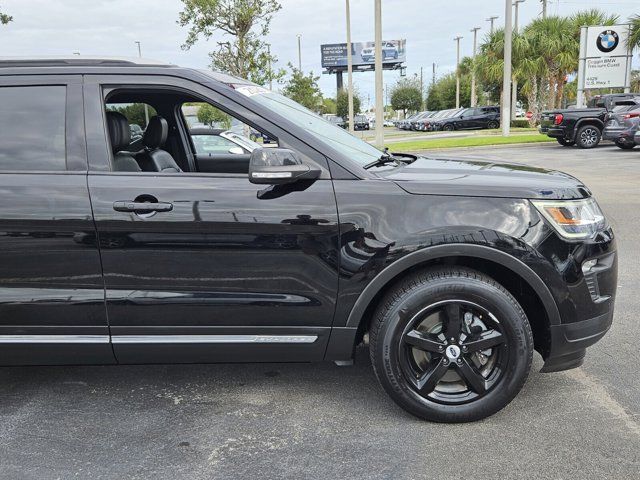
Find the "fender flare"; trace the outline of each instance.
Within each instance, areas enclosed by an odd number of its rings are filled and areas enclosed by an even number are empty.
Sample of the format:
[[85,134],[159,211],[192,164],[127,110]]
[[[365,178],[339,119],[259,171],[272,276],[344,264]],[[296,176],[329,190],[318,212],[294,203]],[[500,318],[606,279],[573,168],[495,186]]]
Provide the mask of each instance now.
[[350,312],[345,327],[350,328],[357,328],[367,308],[378,293],[396,277],[414,266],[427,261],[449,257],[468,257],[479,258],[497,263],[513,272],[523,279],[535,292],[539,297],[545,309],[550,325],[559,325],[561,321],[557,305],[550,291],[542,279],[529,267],[518,259],[500,250],[482,245],[468,244],[448,244],[430,247],[410,253],[391,264],[381,271],[365,288],[361,293]]
[[602,121],[597,117],[589,117],[583,118],[578,120],[575,124],[573,131],[573,140],[575,140],[577,133],[578,129],[584,124],[588,122],[593,124],[599,128],[602,134],[605,126],[603,121]]

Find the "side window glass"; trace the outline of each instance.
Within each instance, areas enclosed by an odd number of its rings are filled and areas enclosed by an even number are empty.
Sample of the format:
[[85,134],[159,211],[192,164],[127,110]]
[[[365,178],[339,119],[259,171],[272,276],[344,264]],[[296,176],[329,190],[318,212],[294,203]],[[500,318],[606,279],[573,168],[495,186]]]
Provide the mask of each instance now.
[[5,171],[28,170],[58,171],[66,169],[66,145],[65,136],[66,86],[11,86],[9,87],[0,87],[0,169]]
[[207,173],[247,173],[249,166],[249,158],[254,149],[261,148],[278,147],[277,139],[257,130],[231,115],[210,104],[201,102],[190,102],[182,104],[181,109],[194,150],[197,167],[197,171]]

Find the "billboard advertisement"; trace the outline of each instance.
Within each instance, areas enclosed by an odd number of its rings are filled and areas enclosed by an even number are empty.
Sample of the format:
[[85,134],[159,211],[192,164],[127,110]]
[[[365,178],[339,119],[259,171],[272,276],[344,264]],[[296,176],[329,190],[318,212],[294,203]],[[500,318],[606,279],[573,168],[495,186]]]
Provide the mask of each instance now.
[[[347,65],[347,48],[346,43],[340,43],[336,44],[325,44],[321,45],[321,63],[323,68],[330,69],[346,69]],[[406,61],[406,40],[386,40],[382,42],[382,60],[384,66],[394,65],[402,63]],[[375,42],[352,42],[352,60],[354,68],[361,66],[368,66],[372,68],[375,62]]]
[[615,25],[613,26],[596,26],[586,28],[586,35],[582,35],[586,43],[582,48],[584,55],[584,89],[625,87],[629,86],[630,54],[627,45],[627,39],[629,35],[629,25]]

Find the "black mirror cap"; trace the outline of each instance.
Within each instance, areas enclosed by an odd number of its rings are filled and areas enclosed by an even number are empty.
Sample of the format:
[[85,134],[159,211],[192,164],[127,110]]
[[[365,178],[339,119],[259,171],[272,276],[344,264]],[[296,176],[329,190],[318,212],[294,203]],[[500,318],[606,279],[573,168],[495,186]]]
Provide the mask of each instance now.
[[301,180],[316,180],[321,174],[321,170],[317,166],[308,164],[303,161],[297,153],[289,149],[279,148],[257,148],[251,153],[249,171],[249,179],[251,183],[258,184],[278,185],[285,184],[294,183]]

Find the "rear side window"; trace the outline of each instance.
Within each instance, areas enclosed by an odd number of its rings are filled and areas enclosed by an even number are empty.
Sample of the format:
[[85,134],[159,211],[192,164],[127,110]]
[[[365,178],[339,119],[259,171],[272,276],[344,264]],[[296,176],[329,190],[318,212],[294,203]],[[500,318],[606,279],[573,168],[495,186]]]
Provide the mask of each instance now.
[[33,170],[56,171],[66,169],[65,123],[66,86],[13,86],[11,87],[0,87],[0,170]]

